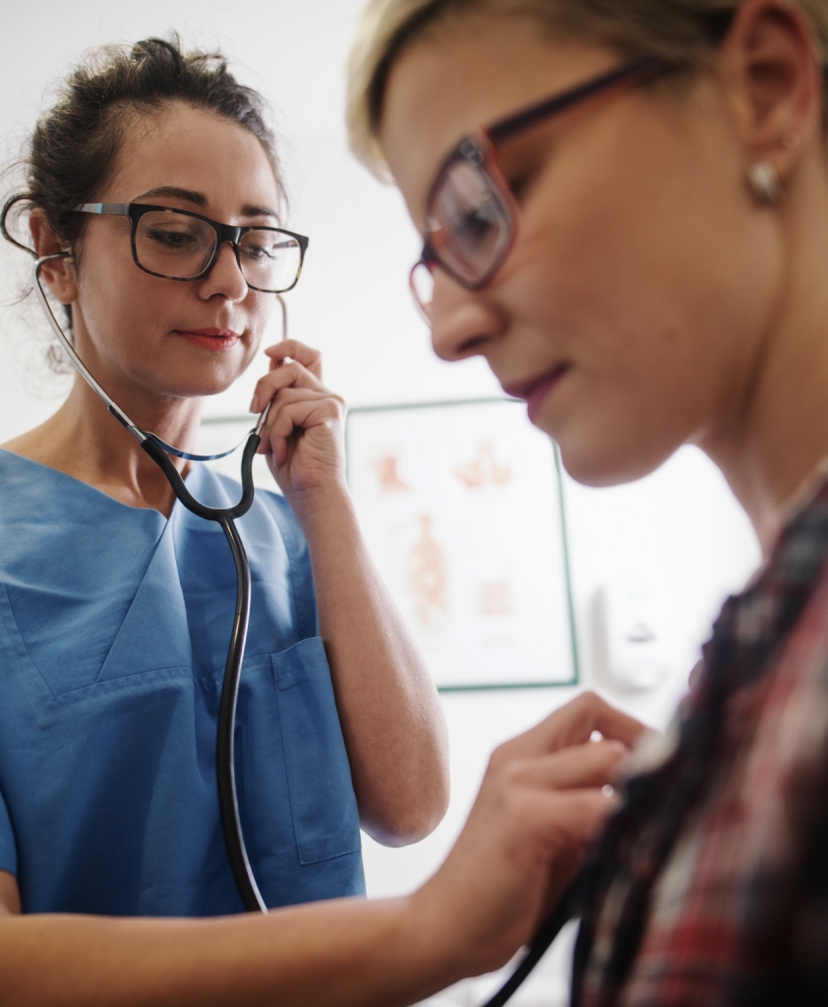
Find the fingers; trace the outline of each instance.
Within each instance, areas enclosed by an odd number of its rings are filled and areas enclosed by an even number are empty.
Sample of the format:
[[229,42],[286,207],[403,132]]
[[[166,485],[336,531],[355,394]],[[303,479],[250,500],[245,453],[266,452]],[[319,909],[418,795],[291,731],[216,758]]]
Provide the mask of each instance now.
[[551,852],[560,854],[562,842],[566,853],[580,853],[582,845],[592,839],[597,832],[619,805],[619,800],[616,795],[590,789],[580,789],[554,793],[544,800],[545,810],[548,821],[547,836]]
[[289,442],[297,430],[307,431],[313,428],[324,428],[328,433],[340,425],[344,406],[341,399],[326,391],[321,392],[305,389],[291,389],[281,392],[270,412],[262,436],[262,442],[259,449],[260,453],[272,452],[275,465],[280,466],[286,462],[290,452]]
[[271,402],[280,391],[287,388],[302,388],[309,389],[330,394],[321,382],[318,376],[298,361],[292,361],[285,363],[281,363],[276,369],[272,370],[258,381],[251,401],[250,412],[261,412],[269,402]]
[[626,746],[613,740],[568,747],[553,754],[534,759],[518,760],[509,763],[502,771],[504,785],[516,787],[526,786],[552,790],[566,790],[574,788],[601,788],[615,783],[618,766],[628,754]]
[[585,692],[572,701],[553,713],[534,728],[499,747],[493,756],[493,761],[508,761],[515,758],[539,756],[544,753],[557,751],[572,745],[585,744],[597,730],[605,740],[617,741],[630,749],[646,726],[611,706],[593,692]]
[[616,740],[629,747],[633,745],[645,727],[641,722],[610,705],[595,693],[587,691],[559,710],[548,719],[547,725],[538,725],[541,735],[546,735],[557,742],[558,747],[586,742],[596,730],[606,739]]
[[438,899],[440,920],[452,922],[450,939],[466,939],[471,955],[481,955],[480,971],[488,971],[504,963],[530,937],[543,916],[571,882],[585,850],[618,805],[618,798],[593,787],[553,791],[532,787],[514,787],[492,802],[481,794],[464,829],[434,881],[438,886],[454,890]]
[[513,839],[521,845],[534,833],[538,839],[546,837],[556,850],[577,855],[581,844],[617,805],[614,787],[618,767],[626,755],[626,747],[618,741],[588,743],[531,759],[517,759],[488,769],[472,813],[472,819],[499,823],[500,827],[512,832]]
[[592,692],[584,696],[584,706],[588,708],[581,713],[586,723],[579,725],[581,737],[586,728],[591,732],[598,731],[604,738],[620,741],[629,748],[634,745],[646,727],[643,723],[606,703]]
[[522,861],[533,870],[537,868],[539,854],[548,860],[544,868],[557,873],[562,857],[568,868],[574,866],[582,855],[584,848],[618,806],[619,798],[613,793],[605,792],[601,789],[585,787],[556,791],[528,788],[514,789],[500,811],[506,822],[501,849],[513,863]]
[[278,368],[288,358],[300,364],[314,375],[320,382],[322,377],[321,360],[321,352],[293,339],[286,339],[265,350],[265,354],[270,358],[272,368]]
[[270,405],[263,427],[258,451],[266,456],[271,472],[296,509],[301,500],[319,499],[318,491],[341,490],[344,486],[344,450],[343,437],[344,401],[324,386],[321,379],[321,353],[291,338],[265,350],[270,360],[270,371],[258,381],[250,406],[251,411],[261,413]]

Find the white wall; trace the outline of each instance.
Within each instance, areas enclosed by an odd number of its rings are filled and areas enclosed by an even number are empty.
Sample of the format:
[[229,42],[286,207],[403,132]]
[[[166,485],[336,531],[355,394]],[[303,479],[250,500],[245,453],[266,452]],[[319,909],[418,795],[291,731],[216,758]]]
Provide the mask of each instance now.
[[[498,394],[500,390],[479,361],[448,367],[432,357],[425,329],[410,304],[405,279],[419,246],[395,191],[378,186],[347,154],[342,124],[342,65],[361,0],[260,0],[225,5],[214,0],[145,0],[140,5],[110,0],[79,0],[66,4],[35,2],[4,9],[0,93],[0,134],[3,159],[13,157],[42,103],[43,90],[84,49],[105,42],[132,40],[177,28],[188,43],[223,47],[244,80],[262,90],[274,102],[292,203],[291,226],[312,236],[306,267],[299,287],[289,295],[292,334],[324,350],[327,381],[354,406]],[[597,492],[566,482],[578,638],[584,682],[606,690],[612,698],[657,727],[666,723],[684,686],[710,617],[726,592],[739,586],[759,559],[752,534],[715,469],[698,452],[688,448],[661,471],[636,485]],[[460,826],[492,745],[529,725],[574,694],[572,689],[446,695],[443,700],[451,734],[454,799],[445,821],[430,839],[407,850],[386,850],[366,841],[366,869],[372,894],[404,892],[432,871]],[[596,599],[600,585],[631,575],[646,577],[667,600],[672,620],[671,673],[658,689],[638,693],[613,689],[602,666]],[[31,301],[27,308],[2,310],[0,338],[0,441],[26,429],[54,410],[62,386],[31,361],[43,326]],[[538,984],[522,996],[524,1005],[543,995],[550,1004],[561,997],[564,954],[560,951]],[[7,303],[23,280],[21,255],[0,249],[0,297]],[[215,416],[241,412],[248,400],[253,377],[209,407]],[[473,1002],[483,988],[467,984],[452,993],[452,1002]]]

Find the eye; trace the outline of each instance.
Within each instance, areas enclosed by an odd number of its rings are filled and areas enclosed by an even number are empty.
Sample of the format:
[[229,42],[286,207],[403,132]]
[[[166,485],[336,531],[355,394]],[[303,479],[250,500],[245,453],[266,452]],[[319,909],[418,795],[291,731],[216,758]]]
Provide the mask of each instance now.
[[456,232],[458,237],[466,241],[477,244],[484,242],[498,221],[500,216],[497,208],[494,203],[488,202],[464,213],[456,222]]
[[256,232],[250,232],[241,248],[241,252],[247,262],[258,263],[268,260],[274,260],[286,251],[298,248],[298,243],[292,238],[273,240],[263,240],[259,237],[254,236]]
[[242,253],[247,261],[254,262],[259,262],[272,257],[270,251],[263,245],[258,243],[248,242],[242,247]]
[[198,236],[184,229],[154,226],[146,229],[145,234],[146,238],[167,250],[174,251],[185,251],[191,249],[198,241]]

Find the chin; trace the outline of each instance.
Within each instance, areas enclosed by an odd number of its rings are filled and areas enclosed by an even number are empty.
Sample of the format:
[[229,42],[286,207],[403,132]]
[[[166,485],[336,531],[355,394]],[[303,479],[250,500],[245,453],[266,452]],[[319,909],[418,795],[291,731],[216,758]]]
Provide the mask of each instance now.
[[553,393],[533,418],[533,423],[557,443],[565,470],[576,482],[593,487],[607,487],[633,482],[649,475],[664,463],[688,440],[693,428],[682,415],[659,413],[653,406],[648,408],[629,394],[612,394],[602,387],[576,388],[577,395],[555,401]]
[[239,368],[233,367],[214,370],[206,374],[191,373],[185,376],[181,375],[181,380],[176,382],[178,393],[185,397],[207,397],[217,395],[225,391],[233,385],[240,375]]
[[636,445],[634,449],[629,446],[614,445],[606,439],[601,444],[573,444],[570,438],[565,437],[557,442],[565,470],[576,482],[593,487],[607,487],[633,482],[650,474],[660,467],[679,448],[679,443],[666,449],[663,445],[657,449],[652,445]]

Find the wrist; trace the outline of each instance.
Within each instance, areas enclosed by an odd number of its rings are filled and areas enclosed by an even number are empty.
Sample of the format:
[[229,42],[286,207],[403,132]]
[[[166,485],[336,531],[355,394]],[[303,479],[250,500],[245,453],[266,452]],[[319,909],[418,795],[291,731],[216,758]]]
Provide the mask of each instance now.
[[285,489],[285,496],[300,523],[307,538],[321,530],[329,529],[332,523],[338,523],[344,518],[355,518],[352,500],[347,486],[343,479],[330,482],[325,485],[300,489]]
[[406,949],[406,957],[412,969],[412,974],[420,977],[422,985],[417,996],[424,999],[475,973],[473,956],[458,937],[458,928],[452,926],[450,921],[453,914],[445,912],[446,907],[438,897],[431,882],[427,882],[422,888],[400,899],[400,945]]

